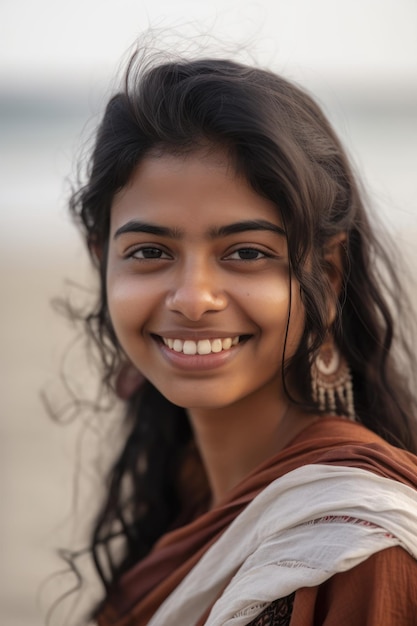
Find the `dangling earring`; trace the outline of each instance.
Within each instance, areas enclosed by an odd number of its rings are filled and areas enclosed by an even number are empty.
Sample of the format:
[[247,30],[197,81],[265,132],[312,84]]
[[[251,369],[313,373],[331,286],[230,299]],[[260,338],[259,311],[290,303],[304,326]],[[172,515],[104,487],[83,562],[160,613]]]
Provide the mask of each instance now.
[[318,405],[321,411],[328,413],[334,413],[337,409],[346,411],[348,418],[355,422],[355,415],[352,379],[350,369],[346,361],[336,346],[332,336],[329,333],[311,364],[311,373],[312,395],[313,399]]

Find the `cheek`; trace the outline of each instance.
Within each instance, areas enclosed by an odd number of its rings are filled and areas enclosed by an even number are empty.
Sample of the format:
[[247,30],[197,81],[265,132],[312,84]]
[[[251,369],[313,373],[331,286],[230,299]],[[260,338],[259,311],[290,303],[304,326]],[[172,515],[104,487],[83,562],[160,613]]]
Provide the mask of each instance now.
[[290,300],[289,295],[289,286],[287,280],[277,280],[275,275],[272,280],[261,280],[246,293],[246,298],[243,304],[248,314],[264,332],[272,333],[276,336],[285,332],[289,311]]
[[138,330],[144,322],[149,304],[150,292],[144,288],[143,283],[134,276],[119,275],[114,272],[109,272],[107,279],[107,298],[108,308],[113,327],[120,342],[123,345],[125,337]]
[[285,342],[286,357],[292,356],[298,346],[304,329],[305,319],[305,312],[300,297],[298,284],[292,283],[291,300],[289,296],[289,286],[283,280],[282,284],[271,284],[269,290],[264,287],[257,294],[253,292],[250,296],[252,314],[262,332],[269,343],[269,350],[274,357],[278,354],[281,359]]

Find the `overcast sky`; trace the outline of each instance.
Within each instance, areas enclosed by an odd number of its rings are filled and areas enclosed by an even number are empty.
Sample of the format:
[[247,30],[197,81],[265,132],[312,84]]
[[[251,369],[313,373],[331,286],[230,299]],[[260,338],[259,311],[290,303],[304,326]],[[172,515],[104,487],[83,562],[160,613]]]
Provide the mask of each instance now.
[[316,74],[336,77],[343,75],[346,80],[368,80],[383,81],[390,77],[403,83],[417,80],[417,0],[260,0],[256,2],[235,0],[0,0],[0,80],[4,86],[51,80],[66,81],[100,79],[113,75],[126,50],[147,26],[169,28],[176,25],[185,33],[185,24],[192,23],[227,42],[253,42],[252,49],[260,61],[300,75]]

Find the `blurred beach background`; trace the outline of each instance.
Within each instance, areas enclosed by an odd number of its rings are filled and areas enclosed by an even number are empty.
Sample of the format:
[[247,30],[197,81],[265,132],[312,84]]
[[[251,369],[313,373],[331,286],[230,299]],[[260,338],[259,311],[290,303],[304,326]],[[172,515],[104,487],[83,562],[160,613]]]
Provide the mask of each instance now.
[[[1,420],[0,457],[1,512],[0,533],[1,558],[0,623],[5,626],[41,626],[54,599],[68,590],[68,581],[58,575],[63,566],[55,551],[59,547],[83,547],[83,521],[94,512],[99,491],[98,451],[114,417],[94,415],[91,429],[85,429],[86,410],[76,411],[60,376],[63,366],[73,391],[92,399],[97,389],[91,367],[83,357],[82,343],[76,341],[78,330],[53,310],[52,299],[70,296],[81,303],[91,283],[89,265],[82,244],[67,214],[66,204],[75,175],[77,161],[100,116],[122,60],[138,35],[149,27],[181,32],[192,48],[197,43],[211,51],[241,44],[257,61],[304,85],[318,98],[342,138],[368,190],[374,210],[396,240],[414,276],[417,269],[417,3],[413,0],[261,0],[257,2],[180,0],[73,0],[69,3],[49,0],[0,0],[0,150]],[[44,392],[67,425],[58,425],[51,418],[41,397]],[[81,487],[81,499],[74,499],[74,487]],[[410,293],[416,302],[415,285],[410,280]],[[55,617],[52,623],[63,625],[65,619]],[[87,604],[95,592],[84,594]]]

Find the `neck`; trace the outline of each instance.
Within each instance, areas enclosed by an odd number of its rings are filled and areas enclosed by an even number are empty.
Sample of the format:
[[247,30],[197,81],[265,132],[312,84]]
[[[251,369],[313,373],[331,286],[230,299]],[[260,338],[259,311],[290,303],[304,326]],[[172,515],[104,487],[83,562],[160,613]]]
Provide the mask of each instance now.
[[[195,437],[205,468],[211,489],[213,506],[219,503],[227,493],[263,462],[283,449],[294,437],[318,416],[304,415],[285,399],[279,399],[272,393],[268,403],[264,397],[261,405],[257,397],[246,397],[244,401],[231,406],[219,409],[190,409],[189,414]],[[258,408],[262,405],[262,415]]]

